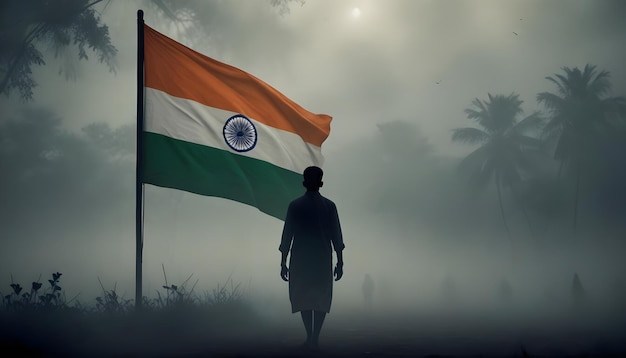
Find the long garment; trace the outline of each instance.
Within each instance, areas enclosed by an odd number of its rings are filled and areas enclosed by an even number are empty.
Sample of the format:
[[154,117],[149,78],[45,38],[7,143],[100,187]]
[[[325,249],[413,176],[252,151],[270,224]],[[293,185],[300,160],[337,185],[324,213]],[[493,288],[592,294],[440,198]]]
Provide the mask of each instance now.
[[279,249],[283,253],[288,253],[291,249],[289,264],[289,296],[292,308],[292,313],[309,310],[330,312],[333,284],[332,250],[341,251],[345,248],[336,206],[332,201],[324,197],[318,191],[307,191],[304,195],[291,202],[288,208]]

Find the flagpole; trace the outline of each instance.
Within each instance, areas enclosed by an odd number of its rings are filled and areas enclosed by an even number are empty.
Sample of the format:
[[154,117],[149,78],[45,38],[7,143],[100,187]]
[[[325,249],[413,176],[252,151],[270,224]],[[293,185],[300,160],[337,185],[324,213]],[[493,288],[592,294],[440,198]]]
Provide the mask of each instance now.
[[135,299],[135,306],[136,310],[140,310],[142,306],[142,259],[143,237],[143,175],[142,171],[143,161],[143,144],[144,110],[144,29],[143,10],[138,10],[137,14],[138,36],[137,71],[137,122],[136,143],[137,147],[136,152],[137,157],[136,160],[136,276]]

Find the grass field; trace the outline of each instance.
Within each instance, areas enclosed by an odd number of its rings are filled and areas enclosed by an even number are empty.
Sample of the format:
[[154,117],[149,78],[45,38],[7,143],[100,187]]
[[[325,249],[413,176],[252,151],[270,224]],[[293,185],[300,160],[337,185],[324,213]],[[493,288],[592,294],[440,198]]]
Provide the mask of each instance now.
[[555,307],[533,311],[519,311],[506,304],[480,309],[469,309],[452,305],[421,307],[410,310],[399,307],[383,310],[361,306],[348,309],[344,305],[328,315],[320,340],[320,351],[314,353],[298,349],[305,337],[298,314],[286,319],[274,319],[254,308],[253,297],[241,293],[238,286],[226,283],[203,295],[195,294],[189,280],[179,286],[166,284],[156,298],[144,298],[144,310],[135,313],[132,300],[122,300],[114,290],[104,290],[93,305],[85,305],[65,297],[61,285],[61,274],[55,272],[49,281],[33,282],[29,291],[15,283],[11,285],[12,292],[3,296],[0,331],[2,355],[105,357],[113,356],[138,357],[238,357],[275,356],[374,357],[523,356],[560,357],[585,356],[626,356],[626,314],[604,307]]

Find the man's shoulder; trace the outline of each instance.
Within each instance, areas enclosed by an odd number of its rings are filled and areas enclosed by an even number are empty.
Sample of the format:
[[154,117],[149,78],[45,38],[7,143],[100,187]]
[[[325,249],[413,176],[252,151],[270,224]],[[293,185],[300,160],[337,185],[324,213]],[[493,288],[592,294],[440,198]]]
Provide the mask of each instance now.
[[337,208],[334,202],[330,199],[321,195],[320,196],[321,200],[322,198],[323,206],[332,211],[337,211]]
[[330,199],[326,197],[320,195],[322,199],[323,199],[325,203],[329,205],[334,207],[336,206],[334,202]]
[[291,209],[299,207],[305,204],[306,200],[306,198],[304,195],[294,199],[290,202],[289,207]]
[[295,199],[290,202],[290,206],[306,205],[310,205],[311,203],[315,201],[315,197],[317,197],[321,199],[325,204],[335,207],[335,203],[331,200],[324,196],[319,193],[315,193],[317,194],[315,195],[306,194],[306,193]]
[[302,202],[306,200],[306,195],[302,195],[294,199],[290,202],[290,205],[297,205],[297,204]]

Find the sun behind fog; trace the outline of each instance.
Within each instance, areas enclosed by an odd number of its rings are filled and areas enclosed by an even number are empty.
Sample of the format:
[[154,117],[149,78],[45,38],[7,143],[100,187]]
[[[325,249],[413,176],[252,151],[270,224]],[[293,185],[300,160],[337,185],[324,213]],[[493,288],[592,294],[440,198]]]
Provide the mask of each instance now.
[[361,10],[358,8],[353,8],[351,12],[352,17],[355,18],[359,18],[361,14]]

